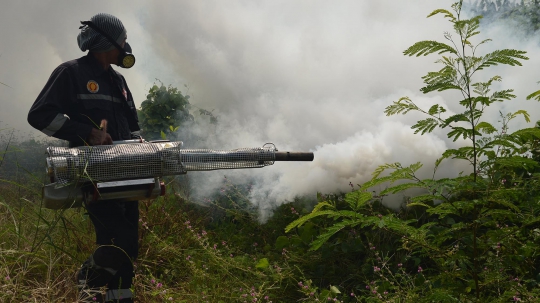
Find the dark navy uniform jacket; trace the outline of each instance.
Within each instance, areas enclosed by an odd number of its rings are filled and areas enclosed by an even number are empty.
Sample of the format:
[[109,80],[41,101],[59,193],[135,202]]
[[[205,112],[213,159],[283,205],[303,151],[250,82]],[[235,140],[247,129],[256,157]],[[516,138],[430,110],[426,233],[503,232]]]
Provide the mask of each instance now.
[[137,137],[136,132],[140,131],[135,105],[130,91],[123,76],[110,67],[106,72],[93,55],[89,54],[81,58],[63,63],[54,70],[48,81],[31,108],[28,115],[28,122],[35,128],[50,136],[69,141],[71,146],[82,146],[93,128],[98,128],[102,119],[106,119],[108,123],[107,131],[110,135],[113,141],[129,139]]

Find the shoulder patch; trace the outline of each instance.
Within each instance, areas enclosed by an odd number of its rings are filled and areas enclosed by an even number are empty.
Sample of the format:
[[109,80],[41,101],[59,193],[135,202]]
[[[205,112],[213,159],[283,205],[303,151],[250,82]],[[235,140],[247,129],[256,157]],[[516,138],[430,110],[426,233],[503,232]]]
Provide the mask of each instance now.
[[87,83],[87,88],[90,93],[97,93],[99,90],[99,84],[95,81],[93,80],[89,80]]

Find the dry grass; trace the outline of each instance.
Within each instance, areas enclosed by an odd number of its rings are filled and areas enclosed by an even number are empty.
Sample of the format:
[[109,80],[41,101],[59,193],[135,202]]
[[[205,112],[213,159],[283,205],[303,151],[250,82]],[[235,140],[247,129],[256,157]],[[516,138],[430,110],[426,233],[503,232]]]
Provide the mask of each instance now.
[[[202,228],[205,216],[204,211],[192,211],[191,206],[182,202],[176,196],[172,195],[165,199],[141,202],[140,243],[139,258],[136,262],[136,274],[134,288],[138,302],[244,302],[246,296],[268,302],[264,298],[291,275],[291,271],[286,264],[279,264],[277,272],[272,266],[263,270],[254,268],[260,256],[242,252],[221,241],[212,239]],[[0,302],[76,302],[75,273],[82,262],[94,249],[94,234],[92,225],[82,209],[59,211],[41,209],[38,204],[26,198],[19,198],[17,189],[4,186],[0,193]]]

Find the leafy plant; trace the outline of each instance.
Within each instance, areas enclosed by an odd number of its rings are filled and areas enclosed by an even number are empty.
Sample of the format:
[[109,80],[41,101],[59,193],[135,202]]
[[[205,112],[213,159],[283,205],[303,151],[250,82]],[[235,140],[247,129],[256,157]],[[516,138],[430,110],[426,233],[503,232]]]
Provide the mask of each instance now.
[[162,83],[159,87],[155,85],[150,89],[146,100],[141,103],[141,108],[138,112],[139,119],[141,124],[143,137],[147,139],[154,139],[165,138],[170,134],[176,132],[178,128],[194,120],[193,116],[189,112],[190,108],[189,95],[184,95],[176,88],[171,86],[165,87]]
[[[375,230],[393,235],[396,242],[394,248],[404,252],[398,255],[393,251],[386,252],[395,257],[394,265],[398,263],[414,271],[416,266],[430,286],[423,282],[410,284],[405,288],[396,283],[386,284],[389,280],[375,269],[373,282],[384,286],[386,296],[375,296],[365,289],[366,299],[385,301],[391,299],[407,300],[422,298],[429,302],[451,302],[488,299],[496,301],[521,300],[537,301],[539,292],[536,272],[538,267],[539,237],[530,231],[540,225],[539,215],[540,211],[538,185],[539,163],[531,157],[538,148],[540,128],[526,128],[509,133],[509,122],[520,116],[530,123],[530,115],[524,110],[502,115],[499,129],[483,118],[485,110],[496,103],[510,100],[516,97],[511,89],[492,91],[493,84],[502,80],[500,76],[491,76],[487,82],[474,82],[476,74],[496,65],[521,66],[521,61],[528,59],[523,51],[508,49],[497,50],[483,55],[478,54],[478,47],[492,40],[486,39],[473,43],[479,32],[481,15],[464,20],[461,16],[463,1],[452,4],[452,10],[438,9],[427,16],[443,15],[452,24],[455,34],[445,33],[446,42],[422,41],[416,43],[403,52],[408,56],[442,55],[437,61],[442,68],[423,77],[425,85],[420,90],[425,93],[457,90],[462,97],[457,102],[464,110],[460,113],[449,115],[446,106],[434,104],[428,109],[420,108],[410,97],[402,97],[384,110],[387,116],[417,111],[428,116],[411,127],[422,135],[438,129],[448,129],[447,137],[455,141],[462,138],[471,144],[455,149],[449,149],[436,161],[432,179],[420,179],[416,172],[423,166],[420,162],[407,166],[397,163],[381,165],[373,174],[373,179],[347,195],[348,210],[337,210],[332,204],[325,201],[318,204],[311,213],[294,221],[286,229],[287,233],[320,216],[335,220],[334,224],[326,228],[311,244],[311,249],[316,250],[328,244],[334,234],[353,229],[366,234]],[[372,208],[373,203],[380,203],[389,195],[402,194],[413,187],[423,193],[405,199],[404,208],[400,213],[376,214]],[[471,166],[471,173],[452,178],[435,179],[436,171],[444,159],[466,160]],[[386,259],[384,268],[390,276],[411,275],[394,266],[386,266],[392,260]],[[528,95],[528,99],[537,98],[540,92]],[[372,191],[377,186],[387,187],[381,191]],[[413,214],[412,209],[425,209]]]

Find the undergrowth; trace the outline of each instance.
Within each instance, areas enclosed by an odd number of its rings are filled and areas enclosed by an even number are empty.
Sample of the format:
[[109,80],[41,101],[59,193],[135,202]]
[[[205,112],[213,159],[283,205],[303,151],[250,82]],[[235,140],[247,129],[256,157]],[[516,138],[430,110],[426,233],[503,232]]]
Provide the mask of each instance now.
[[[232,246],[224,239],[231,238],[230,234],[221,234],[219,229],[209,230],[208,213],[211,208],[188,203],[174,194],[151,201],[141,201],[139,258],[135,262],[136,274],[134,286],[137,302],[246,302],[272,302],[286,301],[288,286],[293,278],[295,269],[288,264],[285,258],[271,259],[256,247],[246,250]],[[83,209],[55,211],[41,209],[37,194],[30,198],[21,198],[22,203],[14,203],[17,199],[17,185],[4,187],[0,199],[0,271],[0,302],[74,302],[76,297],[75,273],[82,262],[94,248],[94,237],[93,228]]]

